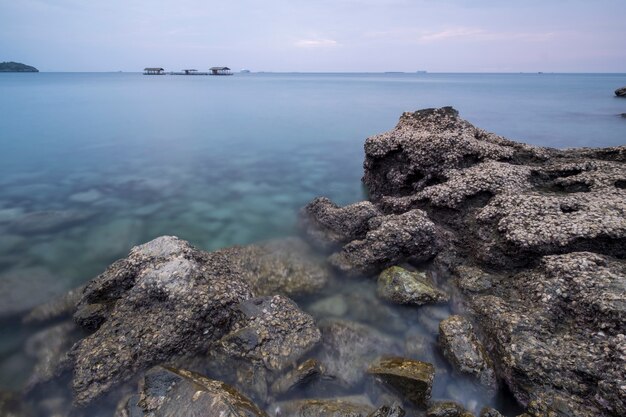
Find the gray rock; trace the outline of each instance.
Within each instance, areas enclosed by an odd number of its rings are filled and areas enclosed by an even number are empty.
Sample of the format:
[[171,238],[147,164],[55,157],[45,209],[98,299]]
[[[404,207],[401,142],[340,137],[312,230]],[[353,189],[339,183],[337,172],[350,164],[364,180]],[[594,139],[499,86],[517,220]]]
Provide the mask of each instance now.
[[373,360],[382,355],[392,355],[400,353],[400,348],[393,340],[374,329],[366,325],[345,320],[332,319],[320,322],[320,329],[322,333],[322,342],[321,347],[317,353],[317,357],[324,367],[328,376],[332,377],[341,385],[348,387],[356,385],[363,379],[366,370]]
[[321,337],[320,332],[311,316],[301,311],[294,302],[283,296],[278,295],[271,297],[262,297],[250,299],[238,305],[236,312],[242,316],[234,325],[230,332],[220,340],[227,353],[263,363],[266,368],[273,371],[281,370],[294,363],[301,357],[317,345]]
[[421,272],[413,272],[397,266],[393,266],[380,273],[378,280],[377,295],[383,299],[398,304],[404,304],[420,306],[426,304],[447,302],[450,296],[434,287],[427,278],[425,273]]
[[496,373],[493,365],[484,347],[475,334],[472,326],[470,322],[462,316],[454,315],[440,322],[439,329],[439,342],[444,355],[459,372],[474,377],[493,394],[495,394],[497,387]]
[[403,417],[406,413],[404,409],[398,405],[394,405],[392,406],[383,406],[378,409],[367,417]]
[[396,357],[385,357],[369,368],[367,372],[383,383],[392,387],[405,399],[417,407],[425,407],[430,399],[435,370],[432,364],[411,359]]
[[308,384],[317,379],[324,373],[321,365],[316,359],[309,359],[297,366],[293,369],[282,376],[273,383],[271,387],[271,391],[274,396],[278,396],[289,393]]
[[444,402],[438,402],[429,407],[426,413],[427,417],[473,417],[473,414],[472,414],[466,410],[460,405],[454,402],[446,401]]
[[60,318],[66,316],[71,316],[74,312],[78,303],[81,299],[84,286],[80,286],[67,292],[67,293],[51,300],[34,308],[23,318],[23,322],[27,324],[44,322]]
[[130,397],[126,405],[119,410],[116,417],[145,417],[210,416],[237,417],[267,417],[266,413],[232,387],[222,382],[210,379],[198,374],[186,370],[164,367],[156,367],[146,373],[138,396]]
[[490,407],[484,407],[481,411],[479,417],[503,417],[503,415],[498,411]]
[[320,197],[315,199],[302,209],[300,216],[300,224],[306,235],[316,246],[327,248],[357,239],[362,239],[368,230],[368,221],[381,213],[372,203],[365,201],[343,207],[339,207],[326,197]]
[[391,215],[375,217],[369,221],[369,230],[362,240],[354,240],[344,246],[341,250],[330,257],[331,263],[340,270],[349,274],[363,274],[374,273],[392,265],[407,260],[420,263],[430,259],[437,253],[440,244],[437,229],[425,212],[415,209],[399,215]]
[[308,400],[299,400],[282,403],[276,407],[275,417],[368,417],[374,410],[371,405],[343,400],[310,399]]
[[626,97],[626,87],[622,87],[615,90],[615,95],[618,97]]

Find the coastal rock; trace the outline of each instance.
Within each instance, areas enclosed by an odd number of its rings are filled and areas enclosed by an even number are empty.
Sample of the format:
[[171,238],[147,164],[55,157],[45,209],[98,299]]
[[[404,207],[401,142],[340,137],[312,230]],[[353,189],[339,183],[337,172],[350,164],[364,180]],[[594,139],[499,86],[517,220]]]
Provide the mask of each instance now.
[[426,413],[427,417],[473,417],[473,414],[464,409],[462,406],[454,402],[447,401],[445,402],[438,402],[429,407]]
[[301,227],[304,231],[308,239],[321,248],[329,248],[335,245],[345,243],[357,239],[362,239],[368,230],[368,221],[381,213],[372,203],[366,201],[353,204],[343,207],[339,207],[326,197],[320,197],[315,199],[302,209],[300,216]]
[[125,405],[118,410],[116,417],[166,417],[189,416],[260,417],[267,417],[266,413],[232,387],[222,382],[210,379],[198,374],[185,370],[159,366],[148,371],[143,380],[139,395],[131,396]]
[[406,413],[404,409],[398,405],[394,405],[392,406],[383,406],[378,409],[367,417],[403,417]]
[[392,355],[400,353],[400,347],[395,344],[393,340],[374,329],[366,325],[345,320],[332,319],[320,322],[320,329],[322,333],[322,342],[317,357],[324,367],[328,376],[332,377],[341,385],[348,387],[354,386],[362,380],[369,365],[373,360],[382,355]]
[[221,339],[221,343],[227,353],[237,356],[260,362],[268,369],[274,371],[281,370],[295,362],[302,356],[308,352],[319,342],[321,337],[320,332],[311,316],[301,311],[294,302],[283,296],[277,295],[272,297],[262,297],[250,299],[239,304],[236,308],[236,313],[241,317],[234,325],[229,333]]
[[[242,272],[225,252],[206,253],[195,249],[186,242],[174,237],[164,236],[132,249],[129,257],[116,262],[102,274],[87,284],[78,308],[77,315],[86,310],[95,312],[93,319],[101,323],[94,333],[78,342],[72,350],[73,372],[72,384],[77,404],[85,404],[107,391],[115,384],[128,380],[141,369],[166,361],[177,355],[197,352],[209,343],[224,336],[235,322],[237,305],[253,296],[248,286],[241,280]],[[91,315],[85,314],[81,320],[86,321]],[[94,304],[99,307],[94,310],[88,308]]]
[[308,400],[298,400],[282,403],[276,407],[275,417],[367,417],[375,410],[371,405],[358,402],[354,402],[345,400],[333,400],[312,399]]
[[428,280],[425,273],[421,272],[413,272],[397,266],[393,266],[385,270],[379,274],[377,292],[378,296],[388,301],[398,304],[405,304],[421,306],[425,304],[446,302],[450,299],[447,294],[433,286]]
[[435,370],[432,364],[415,360],[397,357],[384,357],[378,361],[378,363],[370,367],[367,372],[375,377],[383,383],[390,386],[397,391],[402,397],[416,406],[421,407],[425,407],[430,399]]
[[368,224],[369,230],[362,240],[354,240],[344,246],[341,250],[330,257],[330,262],[340,270],[349,274],[363,274],[374,273],[382,269],[407,259],[417,263],[431,259],[437,253],[440,244],[437,229],[426,213],[416,209],[402,214],[373,217]]
[[626,97],[626,87],[622,87],[615,90],[615,95],[618,97]]
[[484,407],[481,411],[479,417],[504,417],[500,412],[490,407]]
[[35,415],[21,400],[18,394],[13,392],[5,391],[0,391],[0,415],[4,417],[34,417]]
[[497,388],[497,383],[495,369],[484,348],[474,333],[471,323],[466,318],[456,315],[448,318],[440,322],[439,327],[439,343],[445,356],[459,372],[470,375],[476,378],[480,383],[494,394]]
[[271,391],[273,395],[278,396],[289,393],[308,384],[322,375],[323,371],[321,364],[316,359],[309,359],[297,366],[293,369],[282,376],[273,383],[271,387]]
[[60,317],[71,316],[74,312],[78,303],[81,299],[84,286],[81,286],[71,290],[64,294],[34,308],[23,318],[23,323],[36,323],[45,322],[60,318]]

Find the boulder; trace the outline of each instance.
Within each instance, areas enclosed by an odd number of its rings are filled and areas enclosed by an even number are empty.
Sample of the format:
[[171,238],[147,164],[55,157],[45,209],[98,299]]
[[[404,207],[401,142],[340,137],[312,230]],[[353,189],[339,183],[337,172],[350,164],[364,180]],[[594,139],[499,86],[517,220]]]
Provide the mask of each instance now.
[[432,283],[428,280],[424,272],[413,272],[397,266],[393,266],[380,273],[378,280],[377,294],[381,298],[394,303],[420,306],[426,304],[447,302],[450,296],[434,287]]
[[495,394],[497,387],[496,373],[492,362],[488,356],[486,350],[473,331],[473,327],[467,319],[461,316],[454,315],[440,322],[439,329],[439,342],[444,355],[448,359],[455,369],[464,374],[470,375],[478,380],[480,384],[489,390],[491,394]]
[[397,357],[383,357],[374,365],[369,368],[367,372],[378,380],[396,390],[403,399],[405,399],[417,407],[425,407],[430,399],[435,370],[432,364],[415,360]]
[[383,406],[378,409],[367,417],[403,417],[406,413],[404,409],[398,405],[394,405],[392,406]]
[[139,394],[129,398],[123,406],[119,408],[116,417],[166,417],[187,416],[210,417],[216,416],[231,417],[267,417],[266,413],[232,387],[222,382],[210,379],[198,374],[185,370],[159,366],[148,371],[144,377]]
[[367,417],[375,410],[371,405],[360,402],[354,402],[347,400],[343,400],[311,399],[306,400],[298,400],[282,403],[276,406],[274,416],[277,417]]
[[615,90],[615,95],[618,97],[626,97],[626,87],[622,87]]
[[443,402],[438,402],[434,404],[429,407],[426,413],[427,417],[473,417],[473,414],[469,412],[462,406],[454,402],[448,401]]
[[500,412],[490,407],[484,407],[480,412],[479,417],[504,417]]

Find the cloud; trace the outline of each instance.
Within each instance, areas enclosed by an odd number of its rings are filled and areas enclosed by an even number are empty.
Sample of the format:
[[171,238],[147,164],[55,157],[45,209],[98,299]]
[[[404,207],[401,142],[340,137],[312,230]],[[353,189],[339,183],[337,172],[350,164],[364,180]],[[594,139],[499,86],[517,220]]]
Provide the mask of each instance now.
[[302,39],[295,42],[295,46],[303,48],[311,48],[328,47],[332,47],[338,45],[337,41],[330,39]]
[[417,39],[422,43],[430,43],[454,40],[481,41],[506,41],[513,40],[532,41],[539,42],[548,40],[553,38],[557,35],[552,32],[494,32],[479,28],[474,28],[458,27],[456,28],[451,28],[435,32],[431,32],[419,35]]

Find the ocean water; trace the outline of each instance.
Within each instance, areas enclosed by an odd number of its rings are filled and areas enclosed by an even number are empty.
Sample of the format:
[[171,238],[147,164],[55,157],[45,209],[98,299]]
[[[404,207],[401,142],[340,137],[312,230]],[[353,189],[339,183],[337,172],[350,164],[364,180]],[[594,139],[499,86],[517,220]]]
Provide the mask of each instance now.
[[365,198],[361,184],[364,139],[394,127],[402,111],[451,105],[475,125],[515,140],[551,147],[612,146],[626,143],[626,120],[618,115],[626,112],[626,99],[615,98],[612,91],[626,84],[626,74],[237,74],[231,77],[144,76],[136,73],[40,73],[36,74],[0,74],[0,388],[19,388],[32,365],[24,353],[24,342],[33,330],[19,324],[19,315],[31,307],[92,278],[114,260],[124,256],[132,246],[163,234],[176,235],[208,250],[294,234],[298,209],[316,196],[325,195],[342,205]]

